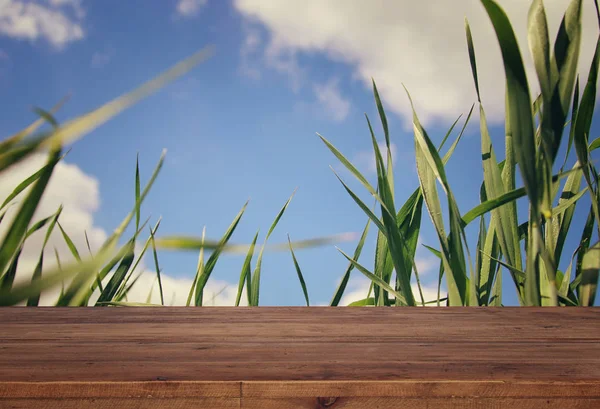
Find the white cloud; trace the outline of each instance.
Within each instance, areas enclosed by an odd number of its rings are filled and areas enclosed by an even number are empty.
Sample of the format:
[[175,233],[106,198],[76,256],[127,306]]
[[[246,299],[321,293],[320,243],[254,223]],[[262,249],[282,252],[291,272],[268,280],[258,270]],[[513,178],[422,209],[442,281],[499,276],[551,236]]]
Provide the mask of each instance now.
[[112,59],[115,53],[114,48],[110,47],[103,51],[97,51],[92,55],[91,64],[91,68],[101,68],[107,65]]
[[260,79],[261,73],[255,60],[257,53],[262,42],[259,31],[257,30],[245,28],[245,34],[244,41],[240,50],[240,55],[241,61],[239,71],[245,76],[255,80]]
[[83,39],[86,34],[81,24],[85,14],[79,1],[73,0],[55,0],[32,2],[21,0],[0,0],[0,34],[17,39],[34,41],[44,39],[57,49],[61,49],[69,43]]
[[[205,288],[203,300],[203,306],[234,306],[237,293],[237,286],[221,280],[210,279]],[[186,278],[176,278],[165,274],[161,274],[161,280],[165,305],[185,306],[193,280]],[[141,302],[146,302],[148,296],[152,290],[151,304],[160,304],[160,293],[156,273],[152,271],[144,271],[136,283],[128,294],[128,301]],[[239,305],[247,305],[247,299],[244,291]]]
[[[235,0],[235,7],[250,21],[264,25],[270,33],[271,41],[265,52],[271,60],[276,60],[278,55],[288,56],[296,65],[292,72],[300,70],[296,56],[301,53],[310,54],[321,53],[336,61],[344,62],[353,67],[355,74],[369,89],[371,77],[375,79],[385,104],[405,119],[405,125],[412,123],[412,114],[402,83],[406,85],[414,100],[420,119],[424,122],[440,119],[446,121],[454,120],[458,114],[465,112],[476,99],[468,59],[464,30],[464,16],[468,17],[474,37],[481,86],[485,107],[491,122],[503,119],[504,103],[504,71],[499,49],[492,25],[479,0],[438,1],[433,8],[430,2],[388,0],[377,6],[362,0],[332,1],[314,0],[297,1],[263,0]],[[528,77],[534,89],[538,89],[527,44],[527,13],[530,2],[521,0],[499,0],[512,21],[528,68]],[[598,28],[593,1],[583,5],[584,32],[580,62],[584,79],[587,75],[597,38]],[[569,0],[546,0],[545,4],[553,40]]]
[[[368,294],[371,282],[367,279],[363,277],[351,279],[349,283],[346,291],[340,302],[339,306],[346,306],[351,303],[366,298],[367,294]],[[426,302],[438,299],[437,298],[437,285],[423,285],[422,283],[421,287],[425,301]],[[417,284],[413,283],[411,286],[413,293],[418,305],[420,305],[420,296]],[[443,287],[441,293],[441,298],[444,298],[445,294]],[[428,305],[434,306],[437,304],[429,304]],[[371,292],[371,297],[374,295]]]
[[348,116],[350,109],[350,102],[341,95],[339,88],[339,79],[334,79],[324,84],[318,85],[314,85],[313,90],[318,102],[333,121],[341,122]]
[[[57,165],[35,214],[34,222],[54,213],[62,203],[64,208],[59,219],[62,226],[73,241],[83,258],[89,255],[84,232],[87,232],[92,252],[96,252],[108,237],[106,231],[95,223],[94,214],[100,207],[99,183],[97,179],[85,173],[76,165],[67,163],[63,160]],[[46,155],[36,154],[6,172],[0,173],[0,204],[8,196],[19,183],[42,167],[46,161]],[[46,231],[45,228],[30,237],[26,242],[19,261],[15,282],[29,282],[33,271],[37,263]],[[238,287],[223,281],[210,279],[205,290],[205,305],[234,305]],[[192,280],[183,278],[176,278],[164,273],[161,275],[166,304],[185,305]],[[57,226],[51,236],[44,254],[44,270],[57,266],[53,248],[56,248],[63,264],[71,262],[73,258]],[[157,274],[146,267],[142,260],[136,271],[143,272],[129,295],[128,301],[145,302]],[[0,226],[0,240],[4,237],[22,201],[31,188],[28,188],[13,200],[15,204],[10,207]],[[54,305],[61,290],[58,286],[42,294],[39,305]],[[155,284],[151,303],[160,303],[158,288]],[[94,303],[99,294],[97,292],[90,301]],[[141,249],[141,245],[137,244],[136,256]],[[246,305],[246,298],[242,298],[242,305]]]
[[182,16],[187,17],[192,17],[197,15],[203,7],[207,4],[207,0],[179,0],[176,7],[177,13]]

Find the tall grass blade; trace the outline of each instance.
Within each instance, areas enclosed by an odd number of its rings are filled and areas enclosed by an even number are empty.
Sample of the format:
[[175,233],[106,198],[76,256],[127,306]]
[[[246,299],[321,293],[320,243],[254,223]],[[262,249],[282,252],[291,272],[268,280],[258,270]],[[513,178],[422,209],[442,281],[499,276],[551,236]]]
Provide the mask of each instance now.
[[251,296],[252,296],[250,304],[252,306],[259,306],[260,285],[262,266],[262,259],[264,251],[267,241],[277,225],[295,194],[295,189],[292,194],[281,209],[272,223],[265,237],[265,239],[257,258],[256,264],[251,279]]
[[309,298],[307,289],[305,281],[299,265],[295,256],[289,235],[288,236],[288,241],[290,248],[290,250],[295,268],[302,288],[306,303],[306,306],[310,306]]

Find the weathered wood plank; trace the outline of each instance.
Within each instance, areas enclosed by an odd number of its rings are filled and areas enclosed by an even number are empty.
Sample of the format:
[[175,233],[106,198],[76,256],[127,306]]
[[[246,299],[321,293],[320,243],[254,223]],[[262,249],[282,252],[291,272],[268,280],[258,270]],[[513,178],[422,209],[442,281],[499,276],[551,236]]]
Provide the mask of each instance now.
[[0,308],[0,408],[127,408],[334,408],[477,409],[600,408],[600,308],[441,308],[309,308],[287,307],[231,308]]
[[597,409],[600,400],[572,398],[566,399],[553,398],[549,399],[525,399],[503,398],[404,398],[382,397],[351,397],[332,400],[325,398],[321,399],[305,398],[270,399],[251,398],[243,400],[242,408],[247,409],[383,409],[566,409]]

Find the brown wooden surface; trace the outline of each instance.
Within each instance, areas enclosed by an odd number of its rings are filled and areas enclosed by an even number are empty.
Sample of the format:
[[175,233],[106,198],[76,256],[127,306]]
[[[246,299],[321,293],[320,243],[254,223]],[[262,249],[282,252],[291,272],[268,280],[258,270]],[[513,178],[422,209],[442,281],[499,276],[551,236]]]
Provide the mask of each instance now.
[[435,409],[600,408],[600,308],[315,308],[281,307],[238,308],[25,308],[0,308],[0,408],[99,408],[279,408],[378,408]]

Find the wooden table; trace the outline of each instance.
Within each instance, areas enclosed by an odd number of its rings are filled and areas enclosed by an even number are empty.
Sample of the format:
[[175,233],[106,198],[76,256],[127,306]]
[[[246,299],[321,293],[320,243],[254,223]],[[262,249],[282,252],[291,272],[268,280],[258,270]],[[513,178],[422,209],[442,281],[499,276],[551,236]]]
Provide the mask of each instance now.
[[565,409],[600,408],[600,308],[336,308],[320,307],[88,308],[13,308],[0,308],[0,408],[57,409],[209,408],[214,409],[237,408],[268,409],[303,408],[366,409],[374,408],[433,409],[526,408]]

